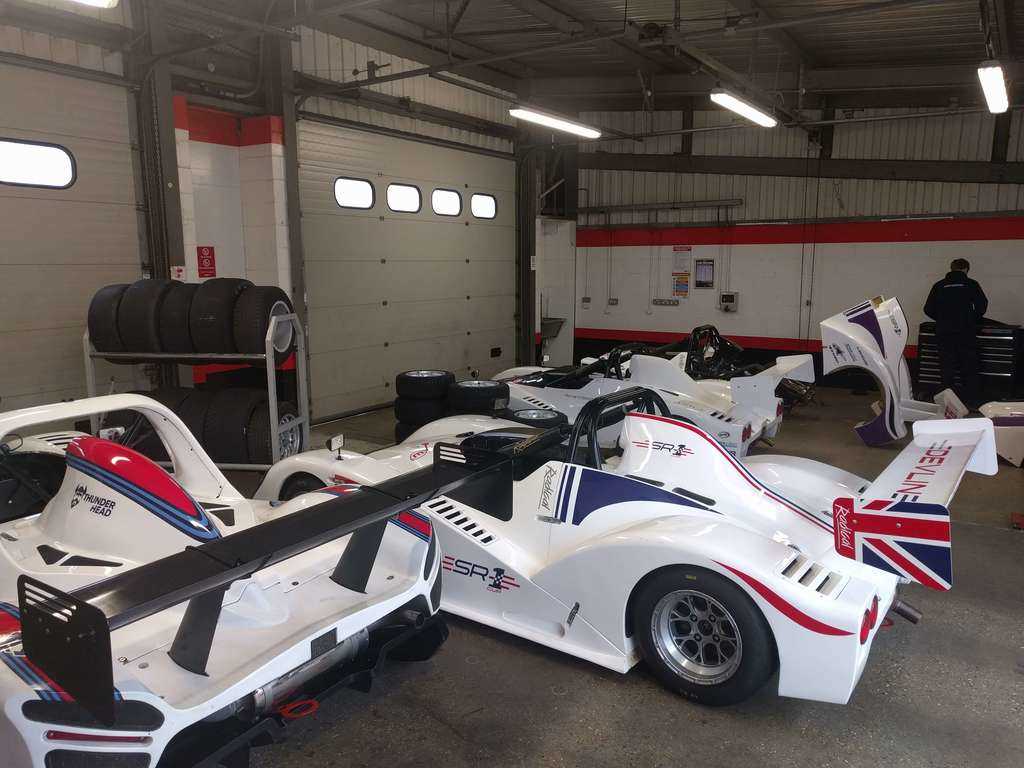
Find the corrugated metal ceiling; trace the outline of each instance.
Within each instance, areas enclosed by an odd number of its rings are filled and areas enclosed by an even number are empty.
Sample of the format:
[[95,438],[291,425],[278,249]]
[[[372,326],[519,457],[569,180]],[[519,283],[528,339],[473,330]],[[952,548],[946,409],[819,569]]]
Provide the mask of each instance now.
[[[932,65],[977,60],[986,54],[977,0],[936,0],[874,13],[824,21],[787,28],[786,33],[805,54],[805,61],[817,67],[843,67],[888,64]],[[512,0],[471,0],[455,34],[458,38],[488,51],[503,52],[524,49],[564,40],[566,36],[528,11],[531,4]],[[761,20],[781,20],[864,5],[867,0],[761,0],[730,3],[723,0],[683,0],[679,1],[680,29],[683,33],[720,28],[742,16],[739,9],[762,8]],[[745,32],[700,39],[695,45],[733,69],[747,73],[753,60],[753,71],[767,75],[777,70],[792,71],[796,63],[791,52],[777,42],[777,33],[759,33]],[[647,24],[673,26],[675,0],[543,0],[537,4],[604,29],[613,29],[627,17],[641,27]],[[634,73],[637,61],[622,44],[591,45],[523,57],[520,62],[536,70],[538,75],[567,74]],[[436,31],[445,29],[445,5],[442,0],[384,4],[379,11]],[[673,60],[658,50],[645,51],[652,71],[686,71],[693,63],[684,57]],[[1019,51],[1024,24],[1017,24],[1016,47]],[[453,11],[459,4],[451,1]]]

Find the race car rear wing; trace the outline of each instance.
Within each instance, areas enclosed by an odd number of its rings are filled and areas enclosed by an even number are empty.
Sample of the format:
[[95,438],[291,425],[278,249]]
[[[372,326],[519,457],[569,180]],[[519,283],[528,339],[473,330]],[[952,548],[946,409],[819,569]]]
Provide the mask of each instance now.
[[493,452],[454,445],[437,444],[432,465],[227,536],[144,565],[68,594],[24,574],[17,579],[24,651],[30,662],[39,668],[101,722],[114,723],[114,690],[110,632],[182,603],[189,602],[168,654],[181,668],[204,675],[225,594],[232,583],[265,568],[352,533],[331,577],[341,587],[364,592],[389,518],[415,508],[438,495],[489,497],[497,504],[511,506],[512,459]]
[[840,496],[833,503],[835,549],[840,554],[938,590],[949,590],[952,584],[949,505],[966,470],[988,475],[997,474],[997,462],[993,424],[988,418],[922,421],[914,423],[914,439],[857,499]]

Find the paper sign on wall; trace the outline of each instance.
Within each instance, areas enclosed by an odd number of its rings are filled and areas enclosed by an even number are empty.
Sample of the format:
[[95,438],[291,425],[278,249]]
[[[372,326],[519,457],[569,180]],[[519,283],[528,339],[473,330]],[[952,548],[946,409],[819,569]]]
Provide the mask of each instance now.
[[186,271],[184,265],[172,265],[170,268],[170,276],[172,280],[180,281],[184,281],[186,276]]
[[690,272],[686,271],[682,272],[672,272],[672,287],[673,289],[672,296],[678,298],[687,298],[689,293],[690,283]]
[[692,248],[689,246],[675,245],[672,247],[673,253],[673,272],[676,273],[690,272],[691,256]]
[[713,259],[695,259],[695,288],[714,288],[714,271],[715,263]]
[[215,250],[214,246],[197,246],[198,278],[207,278],[216,277],[216,269]]

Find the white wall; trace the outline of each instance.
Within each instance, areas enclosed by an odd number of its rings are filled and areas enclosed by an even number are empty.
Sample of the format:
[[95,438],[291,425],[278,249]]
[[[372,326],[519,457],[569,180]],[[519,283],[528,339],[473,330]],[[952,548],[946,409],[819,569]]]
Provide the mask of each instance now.
[[575,221],[539,218],[536,224],[536,275],[535,328],[539,333],[543,317],[563,318],[565,322],[556,338],[544,342],[543,353],[547,357],[545,364],[553,366],[572,364],[575,324],[575,303],[574,298],[576,278],[575,274],[576,264]]
[[[715,323],[723,333],[747,338],[746,344],[755,347],[757,338],[768,347],[780,340],[819,339],[819,321],[864,299],[878,295],[899,297],[912,327],[911,344],[916,338],[916,326],[925,319],[921,308],[932,283],[944,275],[952,258],[965,257],[972,263],[971,276],[980,281],[990,300],[989,317],[1006,322],[1024,323],[1024,264],[1021,239],[952,241],[800,243],[766,244],[693,244],[692,257],[716,260],[716,289],[690,288],[690,295],[675,306],[652,306],[652,294],[670,295],[672,248],[670,244],[577,248],[576,323],[585,335],[600,336],[590,330],[608,330],[608,338],[616,338],[614,331],[640,331],[682,334],[699,324]],[[739,312],[723,313],[717,307],[720,287],[740,291]],[[686,228],[670,230],[684,244]],[[608,306],[608,296],[619,299],[618,306]],[[588,307],[581,302],[584,295],[593,298]]]

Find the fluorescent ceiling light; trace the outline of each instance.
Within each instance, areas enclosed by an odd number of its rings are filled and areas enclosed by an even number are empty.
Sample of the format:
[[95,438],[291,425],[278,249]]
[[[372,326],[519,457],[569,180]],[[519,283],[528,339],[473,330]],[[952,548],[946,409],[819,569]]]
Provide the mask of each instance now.
[[1008,97],[1003,68],[997,60],[983,62],[978,68],[978,76],[982,87],[989,111],[994,114],[998,114],[1006,112],[1008,108]]
[[105,9],[111,9],[117,6],[120,0],[73,0],[73,2],[94,7]]
[[601,132],[594,128],[532,109],[514,106],[508,110],[511,117],[535,123],[557,130],[566,132],[590,139],[600,138]]
[[715,103],[738,114],[760,126],[769,128],[777,126],[777,120],[769,114],[748,102],[741,99],[729,92],[721,89],[716,89],[710,93],[710,99]]

